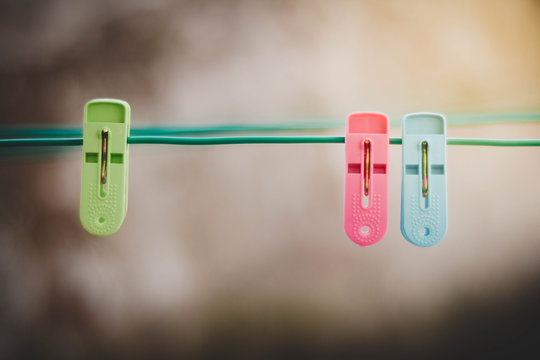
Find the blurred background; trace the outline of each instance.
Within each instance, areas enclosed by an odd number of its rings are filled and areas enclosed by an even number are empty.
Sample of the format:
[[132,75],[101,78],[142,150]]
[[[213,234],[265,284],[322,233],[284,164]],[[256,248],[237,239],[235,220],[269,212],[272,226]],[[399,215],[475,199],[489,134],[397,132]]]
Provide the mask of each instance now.
[[[514,358],[538,353],[537,339],[540,335],[540,187],[540,148],[499,148],[456,146],[448,147],[449,232],[443,241],[433,248],[417,248],[402,239],[399,228],[401,146],[390,147],[390,218],[387,236],[376,246],[361,249],[347,238],[343,229],[343,144],[203,146],[131,145],[129,209],[122,229],[103,239],[85,233],[78,217],[81,163],[79,146],[52,153],[1,157],[0,186],[3,190],[0,211],[0,358],[111,359],[129,358],[244,359],[302,358],[318,359],[461,358],[473,357]],[[0,5],[0,125],[81,126],[83,106],[91,98],[106,97],[128,100],[132,109],[132,126],[155,125],[267,124],[321,118],[343,121],[350,112],[368,110],[386,112],[398,121],[407,112],[428,111],[455,114],[540,111],[540,0],[347,1],[302,0],[260,1],[59,1],[1,0]],[[448,127],[449,137],[540,138],[540,122]],[[313,135],[342,135],[340,131],[311,131]],[[390,136],[400,136],[400,127],[393,127]]]

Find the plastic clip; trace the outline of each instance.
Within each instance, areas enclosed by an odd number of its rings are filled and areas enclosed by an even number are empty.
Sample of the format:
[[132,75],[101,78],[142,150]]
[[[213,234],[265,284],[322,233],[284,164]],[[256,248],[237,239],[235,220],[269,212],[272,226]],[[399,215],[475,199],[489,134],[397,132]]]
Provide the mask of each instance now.
[[372,112],[354,113],[347,118],[345,142],[346,161],[345,186],[345,204],[344,221],[345,231],[349,238],[360,246],[368,246],[377,243],[386,234],[388,223],[388,181],[387,170],[389,139],[388,135],[389,119],[385,114]]
[[447,193],[446,170],[446,120],[443,115],[435,113],[413,113],[405,116],[402,121],[402,184],[401,207],[401,233],[410,242],[416,245],[425,247],[435,245],[445,236],[447,229]]
[[89,233],[102,236],[112,234],[119,229],[126,215],[127,210],[128,172],[129,148],[127,142],[130,130],[130,105],[124,101],[111,99],[96,99],[86,103],[84,112],[82,173],[80,209],[80,219],[83,226]]

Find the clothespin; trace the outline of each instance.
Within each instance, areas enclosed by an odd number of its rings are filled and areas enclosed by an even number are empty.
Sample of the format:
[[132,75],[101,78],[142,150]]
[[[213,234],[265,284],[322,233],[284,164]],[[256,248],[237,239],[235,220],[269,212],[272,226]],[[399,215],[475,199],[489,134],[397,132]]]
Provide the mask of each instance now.
[[446,120],[443,115],[435,113],[413,113],[405,116],[402,121],[402,185],[401,208],[401,233],[410,242],[416,245],[425,247],[435,245],[445,236],[447,229],[447,199],[446,164]]
[[345,188],[345,201],[344,224],[346,233],[351,240],[361,246],[366,246],[375,244],[386,234],[388,222],[388,180],[387,171],[389,138],[388,134],[389,120],[386,114],[371,112],[353,113],[347,118],[345,144],[346,159]]
[[128,165],[129,156],[127,138],[130,132],[130,107],[128,103],[120,100],[108,99],[96,99],[86,103],[84,113],[83,138],[82,174],[80,210],[80,219],[83,226],[89,233],[102,236],[112,234],[119,229],[127,213]]

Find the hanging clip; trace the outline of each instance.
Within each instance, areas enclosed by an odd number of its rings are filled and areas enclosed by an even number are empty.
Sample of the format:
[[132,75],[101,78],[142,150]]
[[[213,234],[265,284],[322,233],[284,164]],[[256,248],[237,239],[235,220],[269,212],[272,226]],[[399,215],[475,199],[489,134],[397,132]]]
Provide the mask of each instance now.
[[130,109],[129,104],[121,100],[105,99],[95,99],[86,104],[84,114],[83,137],[83,154],[80,215],[82,225],[90,233],[96,235],[110,235],[119,229],[125,217],[127,210],[128,169],[128,148],[127,140],[130,128]]
[[402,121],[402,184],[401,207],[401,232],[408,241],[419,246],[432,246],[436,244],[445,236],[447,229],[447,196],[446,173],[446,120],[443,115],[434,113],[413,113],[405,116]]
[[387,170],[389,139],[388,135],[389,119],[384,113],[352,113],[347,120],[345,142],[346,162],[345,185],[345,219],[344,224],[346,233],[350,239],[361,246],[367,246],[377,243],[386,233],[388,221],[388,185]]

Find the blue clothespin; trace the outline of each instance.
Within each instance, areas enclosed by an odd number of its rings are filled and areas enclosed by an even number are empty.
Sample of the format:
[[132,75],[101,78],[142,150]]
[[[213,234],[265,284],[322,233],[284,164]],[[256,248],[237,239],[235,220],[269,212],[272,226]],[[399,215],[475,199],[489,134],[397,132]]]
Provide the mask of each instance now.
[[401,233],[410,242],[416,245],[425,247],[435,245],[445,236],[447,229],[447,196],[446,173],[446,120],[443,115],[435,113],[413,113],[405,116],[402,121],[402,185],[401,208]]

